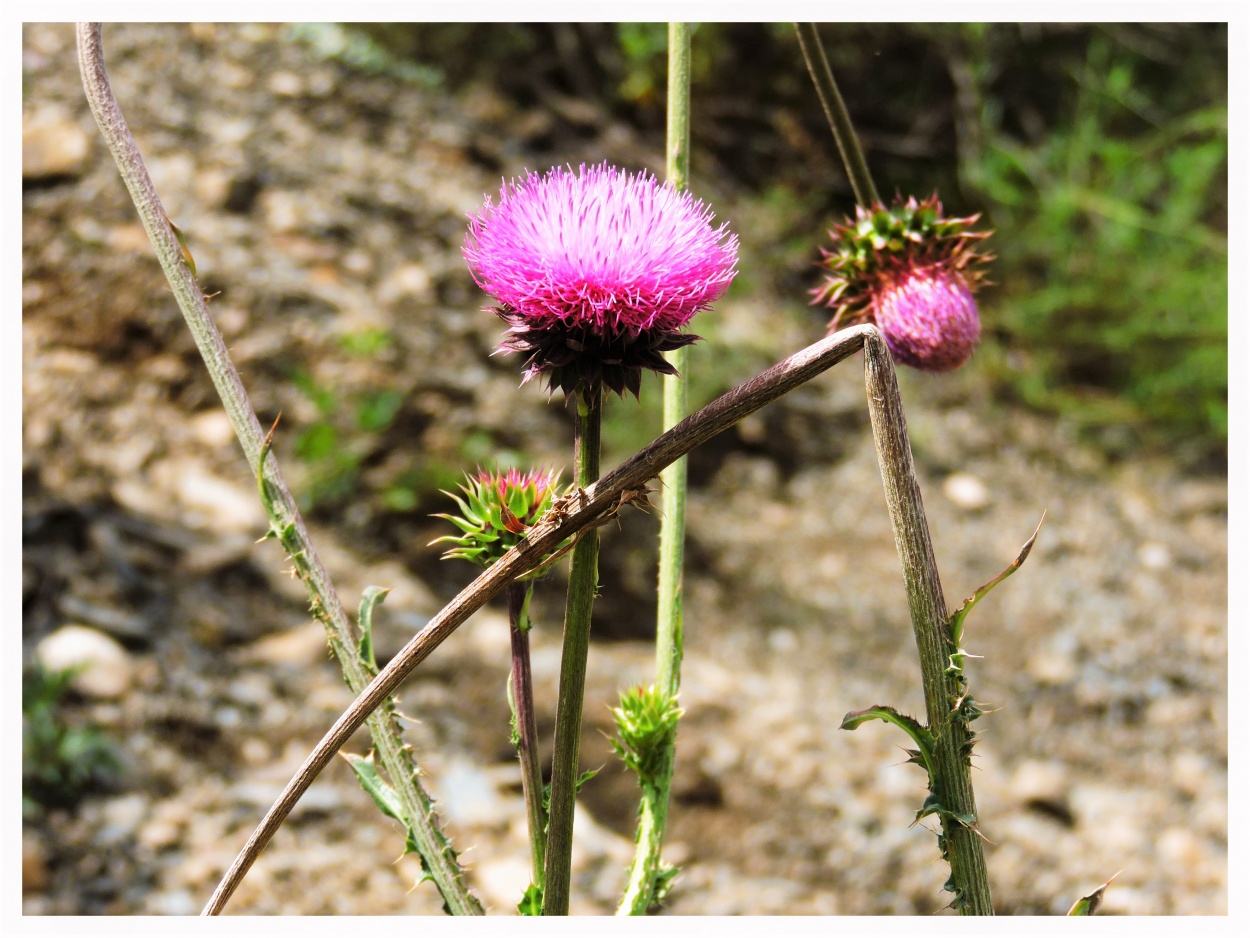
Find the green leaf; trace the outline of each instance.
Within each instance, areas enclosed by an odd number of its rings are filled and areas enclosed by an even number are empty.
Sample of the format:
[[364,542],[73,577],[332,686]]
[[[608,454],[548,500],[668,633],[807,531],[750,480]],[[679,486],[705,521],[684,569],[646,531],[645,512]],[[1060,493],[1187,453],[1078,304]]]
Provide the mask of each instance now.
[[[1035,531],[1022,547],[1016,559],[996,577],[976,590],[948,619],[948,627],[951,642],[958,648],[962,638],[963,624],[970,610],[995,587],[1018,569],[1028,557],[1034,545],[1045,517],[1045,511]],[[960,656],[967,656],[966,652],[959,651]]]
[[383,602],[392,588],[384,588],[370,585],[363,592],[358,611],[358,622],[362,634],[359,645],[359,653],[361,658],[369,668],[372,674],[377,675],[377,666],[372,639],[372,616],[375,607]]
[[600,768],[584,771],[577,780],[575,787],[575,795],[581,792],[582,787],[599,773]]
[[[864,723],[876,719],[896,725],[909,734],[918,747],[918,753],[929,776],[931,784],[936,778],[934,751],[936,743],[935,737],[929,730],[913,717],[903,714],[889,706],[879,705],[859,711],[848,712],[843,718],[840,728],[844,730],[854,730]],[[910,761],[916,761],[913,749],[908,751]]]
[[542,912],[542,904],[543,892],[541,888],[531,883],[527,888],[521,900],[517,906],[518,913],[523,916],[539,916]]
[[1080,899],[1073,905],[1067,914],[1069,916],[1093,916],[1102,905],[1106,890],[1122,871],[1119,871],[1091,894]]
[[361,786],[372,799],[383,814],[400,822],[405,827],[405,853],[420,853],[414,827],[404,818],[402,803],[398,794],[378,773],[372,752],[366,757],[361,757],[351,753],[343,752],[341,754],[353,769]]

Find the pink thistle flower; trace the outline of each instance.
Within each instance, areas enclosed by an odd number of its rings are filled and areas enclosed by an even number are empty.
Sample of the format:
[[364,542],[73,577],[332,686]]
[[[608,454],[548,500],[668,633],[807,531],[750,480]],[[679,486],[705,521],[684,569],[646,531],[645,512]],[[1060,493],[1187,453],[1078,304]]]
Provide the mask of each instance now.
[[462,252],[478,285],[502,304],[493,310],[510,326],[498,351],[517,351],[527,354],[523,382],[546,373],[549,387],[570,395],[580,387],[604,386],[621,395],[626,390],[638,395],[642,368],[669,374],[677,373],[659,353],[695,342],[699,337],[681,332],[692,317],[722,296],[736,273],[737,239],[724,225],[712,228],[713,212],[688,193],[660,183],[648,173],[629,174],[606,163],[574,172],[560,167],[503,185],[497,206],[490,197],[471,221]]
[[924,201],[897,199],[892,206],[857,207],[856,217],[830,231],[834,250],[822,250],[826,281],[812,292],[815,302],[823,302],[835,311],[829,331],[858,322],[874,322],[880,329],[896,362],[933,373],[955,370],[969,359],[981,335],[981,325],[973,294],[983,279],[978,266],[993,258],[976,252],[975,243],[990,236],[990,232],[969,229],[978,218],[945,218],[936,195]]

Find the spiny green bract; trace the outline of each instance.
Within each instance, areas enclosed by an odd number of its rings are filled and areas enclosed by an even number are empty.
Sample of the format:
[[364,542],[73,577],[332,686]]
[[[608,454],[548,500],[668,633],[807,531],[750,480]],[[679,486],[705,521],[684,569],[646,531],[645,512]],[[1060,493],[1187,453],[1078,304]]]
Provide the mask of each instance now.
[[612,710],[621,739],[613,741],[613,747],[628,767],[637,773],[642,781],[654,776],[657,766],[653,763],[674,731],[683,713],[675,698],[654,685],[645,688],[638,687],[622,692],[620,706]]
[[[458,505],[461,515],[437,514],[461,528],[462,537],[445,536],[430,543],[449,543],[454,545],[443,554],[443,559],[461,558],[488,568],[523,539],[529,528],[552,506],[559,481],[559,472],[555,470],[532,470],[524,473],[514,469],[491,472],[481,470],[469,476],[461,487],[464,497],[445,491]],[[519,578],[532,579],[542,574],[545,565]]]
[[874,289],[879,279],[903,268],[939,262],[960,273],[973,289],[984,274],[975,267],[993,258],[975,251],[974,242],[990,237],[991,232],[968,230],[981,217],[947,218],[943,216],[941,203],[935,194],[921,202],[910,196],[905,202],[899,196],[889,208],[880,202],[869,209],[857,205],[855,219],[834,227],[829,233],[834,250],[822,250],[822,266],[828,273],[824,283],[811,291],[814,303],[823,303],[836,311],[831,330],[869,318]]

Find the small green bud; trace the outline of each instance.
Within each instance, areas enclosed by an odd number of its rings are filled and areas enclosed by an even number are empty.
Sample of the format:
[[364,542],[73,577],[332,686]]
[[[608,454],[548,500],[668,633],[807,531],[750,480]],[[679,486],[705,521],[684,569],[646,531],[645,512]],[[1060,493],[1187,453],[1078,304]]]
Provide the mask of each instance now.
[[[523,473],[515,469],[491,472],[481,470],[467,477],[461,488],[464,497],[448,492],[461,511],[459,515],[437,514],[458,526],[462,535],[441,537],[430,543],[447,543],[454,545],[443,554],[443,559],[467,559],[485,568],[491,566],[524,538],[530,527],[551,508],[559,482],[559,472],[555,470],[533,470]],[[545,563],[519,579],[536,579],[545,569]]]

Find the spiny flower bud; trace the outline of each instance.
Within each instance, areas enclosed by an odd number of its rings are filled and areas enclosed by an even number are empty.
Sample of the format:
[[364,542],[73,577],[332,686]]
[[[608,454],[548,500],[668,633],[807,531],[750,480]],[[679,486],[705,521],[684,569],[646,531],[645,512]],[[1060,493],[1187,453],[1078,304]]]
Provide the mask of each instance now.
[[[524,473],[514,469],[493,472],[480,470],[474,475],[468,475],[461,488],[464,498],[449,492],[443,492],[457,502],[461,515],[439,514],[434,516],[449,520],[463,532],[461,537],[445,536],[430,542],[455,544],[443,554],[443,559],[457,558],[470,560],[487,568],[523,539],[530,527],[551,508],[559,482],[559,472],[555,470],[532,470]],[[518,579],[536,579],[545,569],[545,564]]]
[[531,173],[524,180],[504,183],[497,206],[488,196],[483,207],[471,220],[462,253],[477,284],[502,304],[493,310],[510,326],[498,351],[519,351],[526,355],[523,383],[545,373],[549,388],[571,395],[580,389],[605,387],[619,394],[639,392],[642,368],[666,374],[677,373],[660,353],[696,342],[699,337],[681,332],[692,317],[721,297],[736,273],[737,240],[724,225],[712,228],[713,213],[688,193],[660,183],[648,173],[628,174],[606,163],[576,172],[558,166],[542,176]]
[[898,198],[890,208],[879,203],[870,209],[856,207],[856,218],[832,229],[833,251],[822,249],[822,266],[829,272],[823,284],[812,291],[815,301],[836,310],[828,331],[859,322],[873,322],[879,327],[896,362],[929,372],[952,371],[967,361],[980,338],[981,325],[973,294],[983,278],[978,266],[993,258],[975,251],[975,242],[990,236],[991,232],[968,230],[979,217],[945,218],[936,194],[923,202]]

